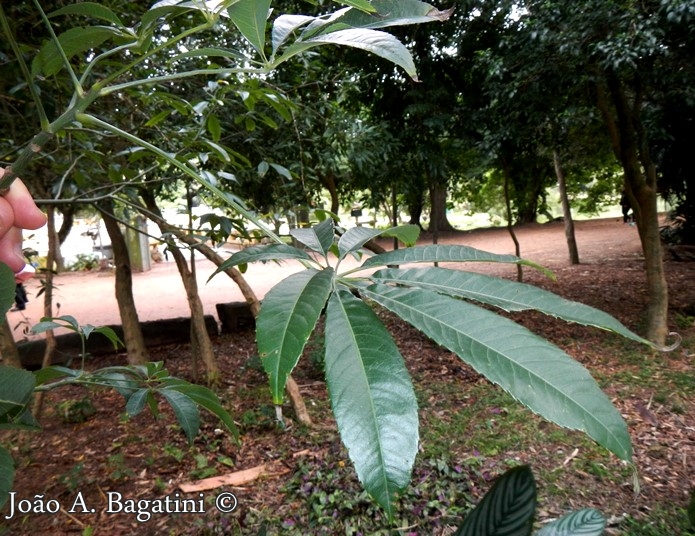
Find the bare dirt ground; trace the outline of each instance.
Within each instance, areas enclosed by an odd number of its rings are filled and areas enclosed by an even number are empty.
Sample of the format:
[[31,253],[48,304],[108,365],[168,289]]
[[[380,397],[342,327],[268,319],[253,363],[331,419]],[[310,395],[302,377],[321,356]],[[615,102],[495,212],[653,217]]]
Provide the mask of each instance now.
[[[73,315],[81,324],[103,325],[120,323],[117,304],[114,294],[114,276],[112,272],[74,272],[57,275],[55,282],[57,288],[55,300],[60,306],[56,313]],[[188,307],[183,287],[174,262],[152,263],[152,270],[133,274],[133,290],[140,320],[145,321],[189,316]],[[591,265],[610,262],[619,259],[635,259],[641,255],[640,244],[636,229],[611,218],[578,222],[576,231],[581,263]],[[533,224],[516,228],[516,233],[521,245],[521,256],[553,269],[561,268],[567,265],[568,256],[563,224],[556,223],[541,225]],[[211,262],[199,255],[196,264],[199,287],[206,314],[216,315],[214,304],[244,300],[238,288],[222,274],[207,281],[216,268]],[[496,253],[515,254],[514,245],[506,229],[492,228],[440,236],[440,243],[458,243]],[[290,261],[279,266],[272,264],[258,264],[246,274],[247,280],[260,298],[278,281],[302,267]],[[26,326],[38,321],[43,314],[42,299],[33,299],[40,289],[40,281],[34,280],[26,284],[30,299],[25,312],[11,311],[9,318],[13,327],[21,323]],[[483,269],[501,274],[514,274],[514,268],[488,265]],[[222,253],[231,253],[236,250],[228,245]],[[18,339],[23,336],[20,329],[15,331]]]
[[[224,380],[220,394],[240,427],[243,442],[237,447],[212,419],[204,419],[200,437],[190,449],[167,411],[159,421],[146,414],[124,420],[122,398],[114,392],[94,390],[89,393],[97,412],[81,424],[61,421],[59,404],[66,399],[80,400],[86,391],[72,388],[49,393],[40,434],[0,436],[0,440],[10,441],[19,467],[15,487],[18,498],[33,499],[36,494],[61,503],[56,514],[24,514],[5,521],[7,506],[0,514],[0,534],[258,534],[262,519],[269,518],[268,534],[359,534],[348,530],[351,517],[370,512],[363,498],[335,510],[332,517],[316,521],[308,510],[324,508],[334,489],[359,490],[350,471],[328,410],[325,386],[308,358],[294,372],[316,425],[310,430],[295,424],[285,431],[275,428],[264,376],[253,363],[255,348],[252,331],[217,337],[215,345]],[[666,262],[673,326],[687,343],[665,358],[600,332],[529,314],[519,321],[557,344],[591,370],[629,423],[641,491],[636,495],[632,472],[614,458],[576,443],[523,444],[501,453],[470,453],[464,437],[452,437],[448,454],[456,467],[463,466],[467,501],[477,500],[510,461],[528,463],[548,474],[559,474],[558,481],[540,481],[541,494],[553,487],[555,495],[540,504],[539,519],[556,517],[568,508],[599,507],[611,520],[610,534],[623,534],[625,516],[652,528],[636,534],[655,536],[679,533],[651,525],[660,512],[667,517],[686,508],[689,490],[695,487],[695,398],[692,387],[695,328],[695,263]],[[526,269],[525,280],[613,314],[631,329],[640,332],[646,300],[643,260],[636,229],[611,218],[577,223],[580,265],[570,267],[562,223],[517,227],[522,256],[554,270],[556,281]],[[447,376],[461,383],[460,394],[430,394],[421,413],[422,430],[454,418],[457,403],[469,403],[465,389],[485,382],[457,359],[398,321],[387,321],[413,376],[416,388],[424,392]],[[249,484],[219,488],[205,493],[206,501],[223,491],[233,491],[240,505],[227,517],[206,502],[206,514],[156,515],[142,524],[133,513],[107,513],[106,493],[117,490],[124,498],[151,499],[179,493],[180,484],[203,477],[252,468],[265,465],[265,474]],[[119,322],[111,274],[79,273],[58,276],[60,313],[74,315],[80,322],[99,325]],[[134,276],[135,296],[141,321],[187,316],[186,299],[172,262]],[[431,505],[435,498],[422,496],[423,506],[414,499],[406,529],[392,534],[423,535],[450,534],[453,521]],[[215,314],[215,304],[243,299],[224,274],[205,284],[214,267],[203,259],[196,264],[206,313]],[[515,253],[507,230],[491,229],[442,235],[438,242],[463,244],[498,253]],[[152,349],[152,360],[162,360],[172,373],[190,380],[190,350],[186,344]],[[289,264],[251,266],[246,276],[259,296],[297,267]],[[492,434],[512,433],[494,424],[504,419],[491,407],[479,418]],[[483,264],[465,267],[511,278],[517,275],[513,267]],[[29,323],[41,318],[39,300],[33,299],[24,315]],[[429,470],[416,467],[414,485],[427,490]],[[122,353],[90,362],[93,367],[126,362]],[[79,495],[93,512],[69,511]],[[10,324],[22,323],[22,313],[11,312]]]

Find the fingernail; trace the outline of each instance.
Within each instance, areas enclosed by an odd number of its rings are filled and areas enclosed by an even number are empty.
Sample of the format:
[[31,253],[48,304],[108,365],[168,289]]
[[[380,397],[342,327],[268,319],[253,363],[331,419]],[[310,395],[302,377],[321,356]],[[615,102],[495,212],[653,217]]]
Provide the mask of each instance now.
[[32,278],[35,273],[34,267],[29,264],[25,264],[23,268],[18,272],[14,274],[16,283],[21,283]]

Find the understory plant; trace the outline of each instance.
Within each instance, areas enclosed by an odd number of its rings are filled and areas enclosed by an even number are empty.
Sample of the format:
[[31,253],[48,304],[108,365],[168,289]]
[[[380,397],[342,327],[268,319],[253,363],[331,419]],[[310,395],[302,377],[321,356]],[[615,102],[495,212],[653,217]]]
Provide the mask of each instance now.
[[[116,389],[124,398],[126,412],[132,416],[137,415],[147,406],[156,418],[159,414],[159,400],[163,400],[170,405],[182,430],[191,444],[200,429],[200,406],[215,415],[238,440],[238,431],[230,415],[222,405],[216,394],[208,388],[171,376],[160,362],[138,366],[134,365],[105,367],[92,371],[85,370],[85,343],[91,334],[98,333],[106,337],[117,347],[120,341],[111,328],[79,325],[73,317],[67,315],[52,319],[44,319],[32,329],[37,333],[61,327],[79,333],[82,343],[81,366],[77,369],[60,366],[47,367],[34,372],[0,364],[0,430],[40,430],[40,426],[30,411],[34,393],[52,390],[70,385]],[[14,477],[14,461],[8,449],[0,445],[0,509],[4,505],[12,488]],[[14,299],[14,273],[5,265],[0,263],[0,314],[5,314]]]
[[[439,263],[495,262],[523,265],[543,270],[540,266],[514,256],[489,253],[465,246],[414,246],[420,229],[415,226],[400,226],[385,231],[360,227],[340,230],[329,217],[312,228],[291,230],[292,236],[302,247],[280,244],[254,246],[238,252],[225,261],[217,272],[236,265],[245,271],[248,263],[290,260],[301,262],[306,269],[285,278],[266,294],[257,321],[257,346],[269,379],[273,400],[280,412],[285,385],[320,317],[325,314],[325,377],[339,433],[366,491],[392,516],[397,495],[408,484],[418,447],[418,408],[409,373],[395,343],[376,312],[381,308],[392,312],[453,353],[537,414],[563,427],[582,431],[623,460],[631,461],[632,449],[626,423],[586,369],[561,349],[509,319],[490,310],[490,306],[507,311],[535,310],[568,321],[608,330],[644,344],[650,344],[606,313],[529,285],[462,270],[439,267]],[[397,237],[409,247],[364,257],[364,245],[380,235]],[[355,257],[359,265],[346,261]]]
[[[522,465],[510,469],[500,476],[478,505],[469,513],[453,536],[532,536],[537,500],[537,490],[531,467]],[[602,513],[592,508],[586,508],[568,514],[543,526],[534,536],[601,536],[604,532],[606,520]]]

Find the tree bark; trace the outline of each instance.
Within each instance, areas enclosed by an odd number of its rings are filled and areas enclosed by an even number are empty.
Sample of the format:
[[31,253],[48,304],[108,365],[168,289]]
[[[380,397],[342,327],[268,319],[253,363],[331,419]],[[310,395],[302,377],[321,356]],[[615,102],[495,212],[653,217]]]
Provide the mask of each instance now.
[[554,150],[553,155],[553,160],[558,186],[563,214],[565,233],[568,247],[570,264],[575,265],[580,263],[579,256],[571,210],[567,193],[565,175],[561,166],[558,153]]
[[333,214],[338,214],[339,208],[340,208],[338,192],[334,174],[330,172],[324,175],[320,175],[320,181],[322,185],[326,188],[329,193],[331,200],[331,209],[330,209]]
[[[59,241],[55,226],[55,207],[50,205],[46,207],[48,243],[47,267],[44,285],[44,299],[43,316],[50,319],[53,315],[53,278],[54,273],[52,267],[57,257],[56,254],[59,248]],[[45,332],[45,345],[44,354],[42,362],[42,368],[46,368],[51,366],[57,344],[54,330],[50,329]],[[34,401],[33,412],[37,419],[41,417],[44,398],[44,392],[37,392]]]
[[0,324],[0,354],[3,364],[20,368],[22,368],[22,365],[18,350],[15,342],[13,332],[6,315],[5,314],[3,320]]
[[[194,363],[199,358],[204,363],[206,371],[206,381],[210,384],[216,384],[219,380],[220,372],[216,359],[213,346],[205,324],[203,307],[200,297],[194,271],[190,268],[183,254],[172,240],[166,245],[173,256],[184,286],[191,314],[191,339]],[[156,222],[162,234],[168,233],[159,222],[164,221],[161,211],[157,205],[155,197],[148,192],[142,192],[141,194],[149,211],[157,216]]]
[[149,357],[140,325],[132,290],[132,273],[126,243],[117,221],[113,214],[114,205],[112,200],[100,202],[97,208],[101,215],[112,244],[115,268],[115,293],[118,304],[129,364],[143,364],[148,361]]
[[664,347],[668,333],[667,317],[668,311],[668,289],[663,266],[663,255],[659,230],[657,199],[656,169],[649,153],[644,127],[641,120],[641,96],[638,83],[634,89],[633,93],[629,98],[622,82],[609,72],[606,76],[607,92],[600,84],[596,85],[597,104],[603,116],[609,132],[613,150],[624,171],[626,193],[633,207],[645,261],[648,295],[646,338]]
[[73,227],[76,208],[74,205],[67,205],[61,208],[61,212],[63,219],[60,228],[56,231],[57,243],[57,247],[55,253],[55,259],[56,271],[59,273],[65,271],[65,262],[61,250],[61,245],[64,243]]
[[[508,163],[503,160],[502,165],[504,176],[504,181],[503,185],[504,191],[507,220],[507,229],[514,244],[515,248],[515,254],[518,258],[521,256],[520,249],[520,244],[513,228],[513,218],[509,186],[511,179],[511,172]],[[517,282],[523,282],[523,270],[522,265],[517,263],[516,267],[517,275]]]
[[433,183],[430,188],[431,215],[430,222],[430,231],[435,230],[438,232],[450,232],[455,230],[455,229],[448,220],[446,213],[447,191],[446,186],[438,183]]

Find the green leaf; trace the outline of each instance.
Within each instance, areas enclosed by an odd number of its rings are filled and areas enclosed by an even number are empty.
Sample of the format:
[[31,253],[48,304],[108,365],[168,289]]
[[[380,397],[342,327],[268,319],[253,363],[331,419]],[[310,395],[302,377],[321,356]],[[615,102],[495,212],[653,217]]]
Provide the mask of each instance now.
[[236,253],[226,260],[213,272],[208,281],[217,274],[229,268],[254,262],[260,262],[287,260],[314,261],[312,257],[304,251],[289,245],[283,244],[271,244],[267,245],[253,246]]
[[82,371],[67,368],[58,366],[49,366],[37,370],[33,373],[35,377],[36,385],[41,385],[59,378],[70,377],[76,377],[82,374]]
[[0,421],[5,422],[10,422],[26,408],[30,401],[35,387],[35,377],[31,372],[21,369],[4,365],[0,365]]
[[32,326],[31,330],[33,334],[38,334],[43,333],[50,330],[67,327],[63,324],[52,321],[42,321]]
[[222,129],[220,121],[216,115],[209,115],[206,122],[206,127],[212,138],[214,142],[219,142],[222,133]]
[[[123,33],[113,28],[104,26],[91,26],[93,27],[74,28],[67,30],[58,37],[59,44],[68,59],[98,47],[110,38],[123,37]],[[41,49],[32,62],[32,76],[42,75],[49,77],[56,74],[65,67],[58,47],[54,41],[48,41]]]
[[0,510],[1,510],[9,497],[8,493],[12,491],[15,471],[14,461],[9,451],[0,445]]
[[165,388],[157,391],[166,399],[172,408],[182,429],[187,437],[189,444],[192,444],[198,432],[200,425],[200,416],[196,405],[190,397],[179,391]]
[[230,414],[222,405],[217,395],[208,388],[180,380],[175,380],[169,386],[169,388],[180,392],[192,399],[197,404],[208,410],[220,420],[234,436],[238,442],[239,436],[239,432]]
[[0,314],[4,316],[14,303],[16,284],[13,271],[4,263],[0,263]]
[[39,333],[49,330],[49,329],[64,328],[80,333],[80,326],[78,321],[71,315],[62,315],[62,316],[50,318],[48,317],[43,317],[39,323],[32,327],[32,331]]
[[591,508],[586,508],[569,514],[542,527],[534,536],[603,536],[606,524],[606,520],[603,514],[598,510]]
[[328,44],[348,46],[370,52],[388,60],[404,69],[413,80],[417,80],[416,68],[411,55],[407,48],[396,37],[384,32],[366,29],[354,29],[350,28],[333,32],[313,38],[297,41],[286,48],[282,56],[276,60],[276,64],[284,62],[295,55],[315,47]]
[[209,147],[221,157],[223,161],[227,162],[231,162],[231,158],[229,152],[226,148],[221,145],[210,140],[206,140],[202,140],[202,142]]
[[446,347],[494,383],[498,384],[515,398],[541,416],[561,426],[586,432],[594,440],[624,460],[631,460],[632,446],[625,421],[583,366],[554,345],[508,319],[466,302],[417,288],[395,288],[377,284],[359,289],[364,295],[392,311],[436,342]]
[[341,436],[358,475],[366,490],[385,510],[389,517],[393,517],[395,496],[408,484],[418,447],[418,418],[417,405],[410,378],[399,352],[390,335],[371,308],[347,291],[339,289],[329,300],[326,316],[325,338],[326,342],[325,358],[326,378],[333,410]]
[[416,0],[372,0],[373,14],[354,9],[346,10],[342,15],[331,20],[324,31],[331,31],[331,27],[339,25],[344,27],[374,29],[395,26],[416,24],[447,20],[453,12],[453,8],[445,11],[441,11],[426,3]]
[[295,239],[310,249],[319,253],[326,257],[330,249],[334,242],[335,236],[335,231],[333,219],[329,218],[320,222],[316,225],[310,228],[296,228],[291,230],[290,233]]
[[420,227],[412,224],[402,225],[390,228],[383,232],[383,236],[394,237],[403,243],[408,247],[414,246],[415,245],[420,234]]
[[339,239],[338,244],[339,258],[342,259],[351,252],[356,251],[363,247],[369,241],[381,235],[385,231],[364,227],[355,227],[347,230]]
[[369,267],[398,265],[414,263],[455,262],[480,262],[511,263],[529,266],[540,270],[548,275],[552,273],[533,262],[522,259],[513,255],[491,253],[466,246],[454,245],[450,246],[444,245],[430,245],[426,246],[418,246],[391,251],[368,258],[361,266],[365,268]]
[[125,374],[120,372],[110,371],[103,371],[94,377],[95,381],[99,382],[114,389],[125,398],[129,399],[132,394],[139,389],[140,382]]
[[173,110],[169,109],[160,112],[155,115],[148,120],[145,124],[146,127],[150,127],[155,126],[165,119],[169,117]]
[[536,505],[536,485],[531,469],[527,466],[519,466],[509,470],[499,477],[493,486],[455,532],[453,536],[527,536],[531,534]]
[[397,238],[406,244],[410,245],[416,242],[420,230],[417,225],[407,225],[390,228],[386,230],[381,230],[362,227],[355,227],[347,230],[341,237],[338,243],[338,247],[341,259],[351,252],[356,251],[363,247],[369,241],[379,236],[391,236]]
[[334,273],[332,269],[319,270],[307,270],[291,275],[272,288],[265,296],[257,320],[257,339],[258,351],[270,381],[270,386],[274,405],[282,404],[285,385],[288,376],[295,367],[324,307],[332,288]]
[[113,345],[114,349],[118,349],[119,346],[124,347],[124,344],[113,329],[107,326],[101,326],[93,329],[93,333],[98,333],[106,337]]
[[371,3],[367,0],[340,0],[339,3],[356,8],[363,11],[368,12],[375,12],[376,10]]
[[274,55],[277,50],[288,38],[293,32],[302,26],[316,19],[310,16],[289,14],[281,15],[274,21],[272,31],[272,49]]
[[272,163],[270,163],[270,166],[279,174],[292,182],[293,178],[291,172],[285,167],[278,164]]
[[63,7],[51,13],[48,17],[54,17],[62,15],[80,15],[109,22],[119,27],[124,28],[125,26],[119,17],[111,10],[107,7],[101,4],[93,2],[80,2]]
[[148,393],[150,392],[150,388],[141,388],[136,391],[129,396],[127,400],[126,406],[126,410],[127,414],[131,416],[135,416],[139,414],[144,408],[145,404],[147,400]]
[[651,345],[651,343],[635,334],[612,316],[598,309],[576,302],[565,299],[551,292],[526,284],[475,273],[439,268],[413,269],[406,270],[386,269],[377,272],[370,277],[379,282],[400,285],[415,286],[450,296],[459,296],[498,307],[506,311],[522,311],[531,309],[570,322],[612,331],[632,340]]
[[242,34],[262,57],[265,57],[264,51],[266,22],[269,14],[271,0],[239,0],[226,9],[232,21]]

